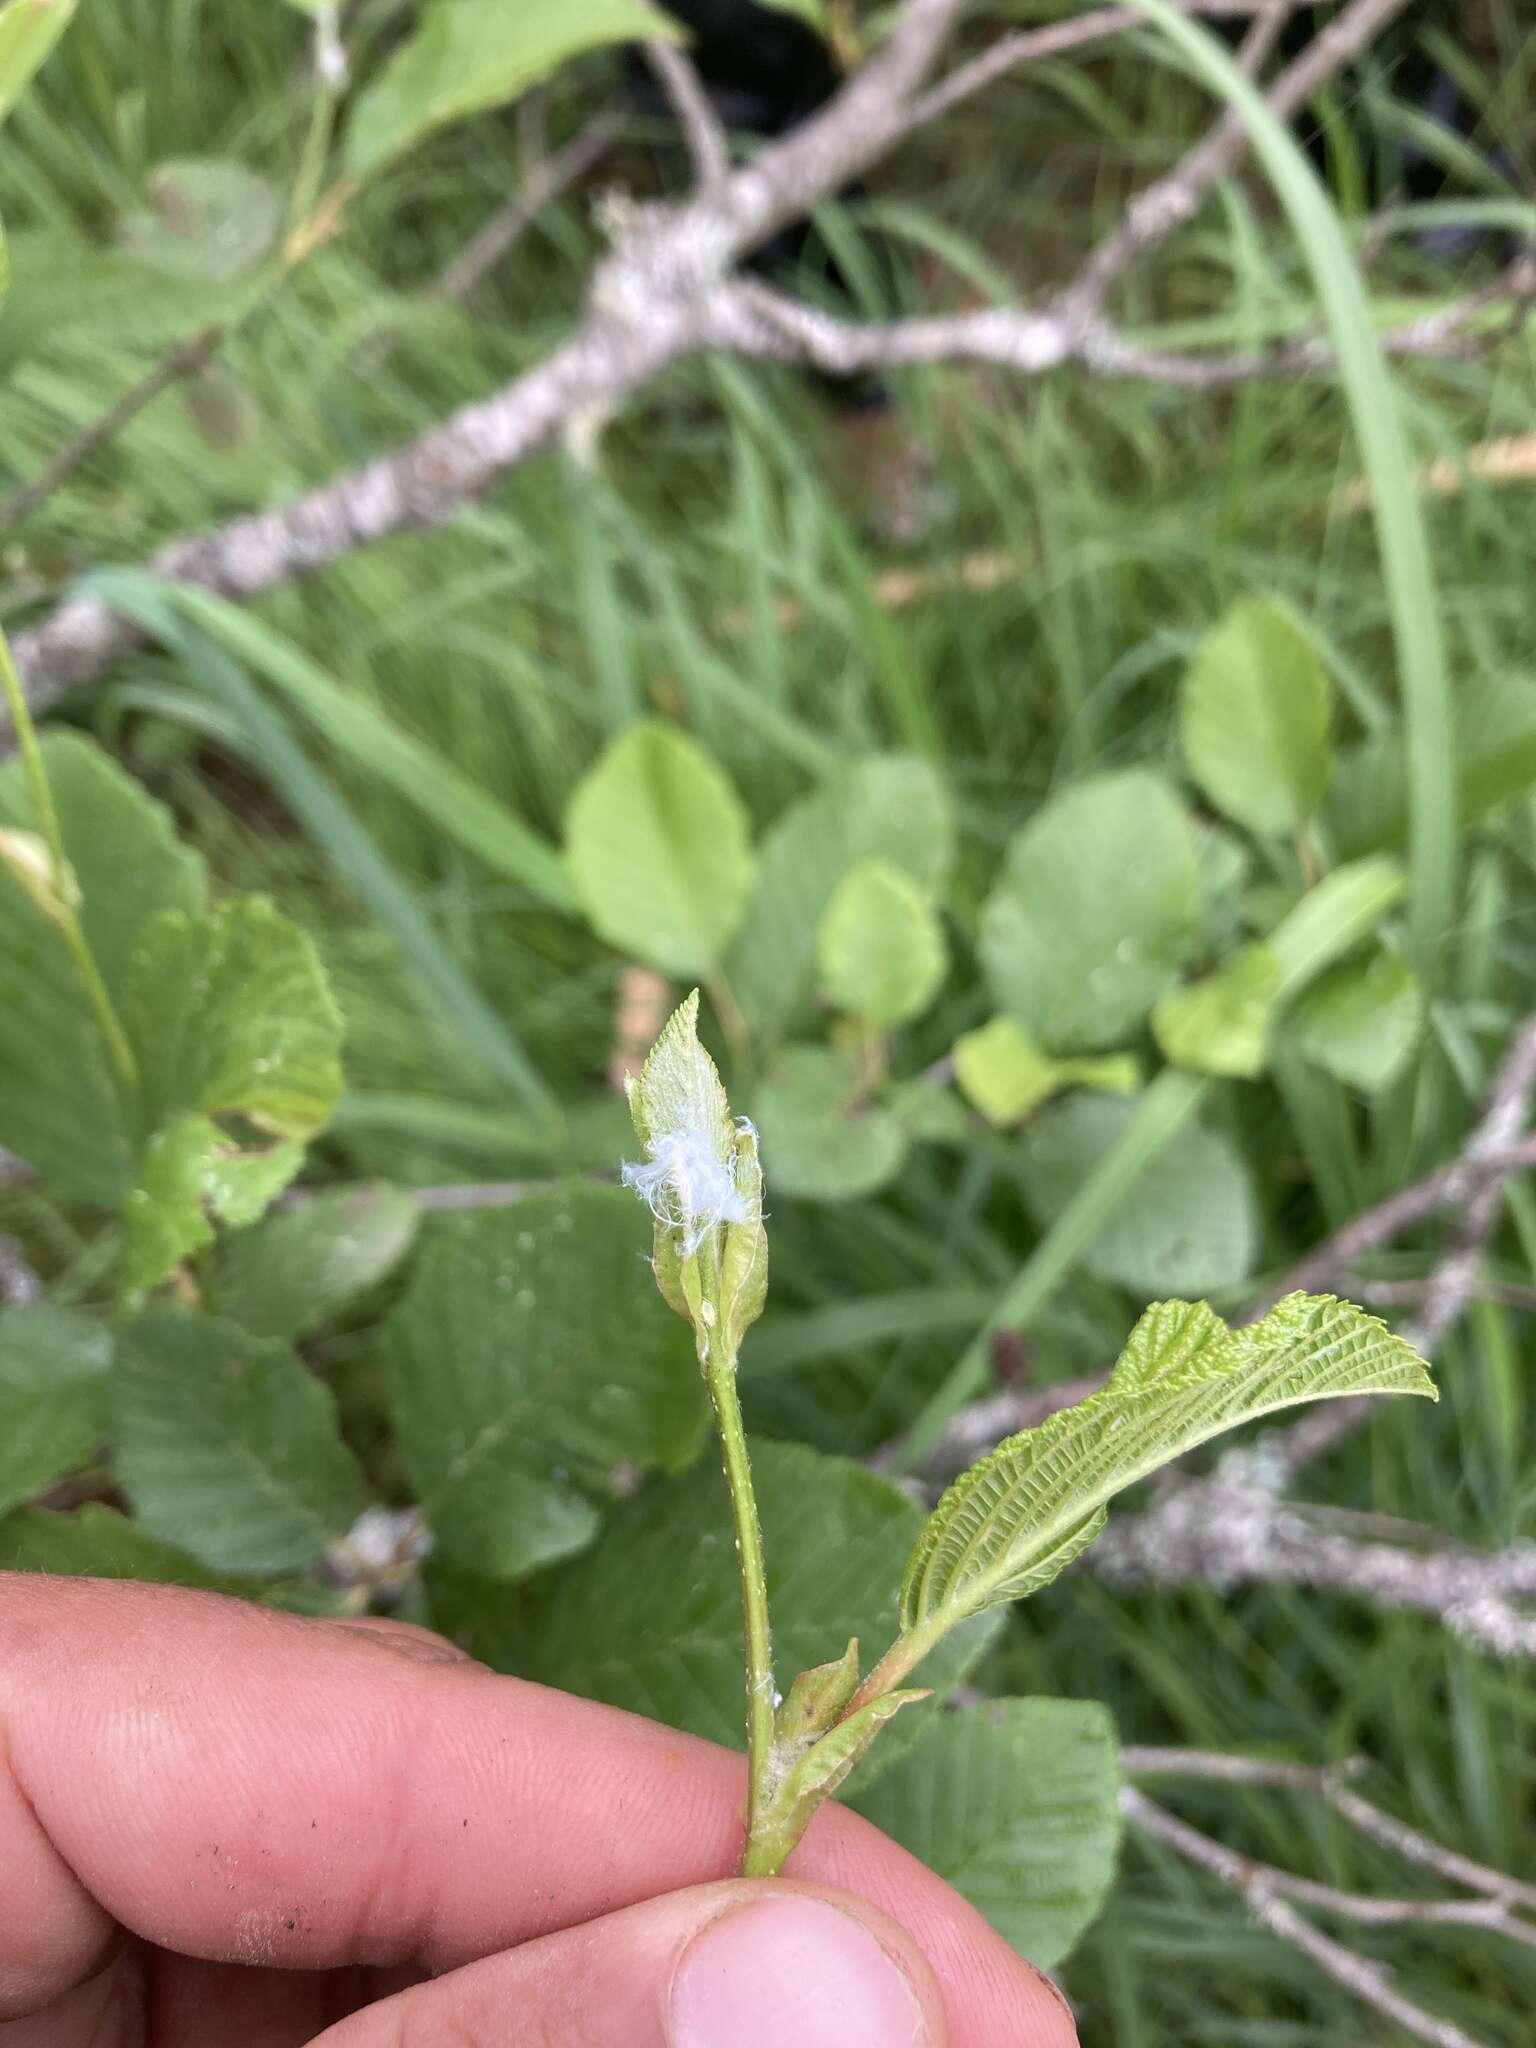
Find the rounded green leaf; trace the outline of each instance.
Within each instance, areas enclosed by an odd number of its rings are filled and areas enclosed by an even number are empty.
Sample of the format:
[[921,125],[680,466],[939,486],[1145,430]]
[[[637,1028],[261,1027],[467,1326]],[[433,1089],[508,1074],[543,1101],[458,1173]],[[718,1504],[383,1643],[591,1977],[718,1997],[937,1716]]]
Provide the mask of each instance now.
[[668,725],[646,721],[617,738],[576,789],[567,816],[567,862],[577,897],[596,931],[615,947],[668,973],[705,975],[716,965],[739,922],[754,877],[747,816],[729,779],[695,741]]
[[857,1063],[839,1051],[809,1047],[786,1048],[758,1093],[754,1107],[762,1136],[763,1170],[770,1192],[828,1201],[848,1200],[872,1193],[887,1183],[899,1169],[908,1143],[902,1125],[889,1111],[862,1101]]
[[726,970],[733,992],[755,1027],[767,1037],[778,1037],[809,1004],[814,993],[817,937],[822,916],[842,880],[860,861],[877,860],[899,871],[933,898],[941,891],[954,861],[955,827],[948,791],[931,763],[910,755],[873,755],[847,765],[781,815],[764,838],[756,883]]
[[1364,959],[1346,961],[1321,978],[1299,1001],[1288,1026],[1301,1056],[1363,1093],[1379,1090],[1396,1078],[1412,1055],[1424,1026],[1425,1006],[1422,988],[1410,964],[1399,955],[1379,947]]
[[[1190,1123],[1165,1143],[1154,1164],[1110,1211],[1082,1258],[1089,1270],[1143,1297],[1169,1293],[1200,1295],[1238,1283],[1251,1269],[1258,1234],[1250,1176],[1240,1155],[1225,1134]],[[1026,1201],[1037,1222],[1044,1228],[1072,1201],[1117,1145],[1136,1105],[1098,1095],[1081,1095],[1046,1109],[1029,1127],[1022,1142],[1020,1169]]]
[[942,926],[930,897],[898,869],[883,861],[869,860],[852,869],[837,888],[821,920],[818,935],[818,954],[823,991],[834,1006],[884,1030],[915,1018],[927,1008],[941,987],[947,966],[947,949]]
[[1153,1010],[1153,1030],[1160,1048],[1173,1064],[1200,1072],[1248,1078],[1262,1074],[1267,1061],[1271,1020],[1281,983],[1281,964],[1269,946],[1257,942],[1241,949],[1213,973],[1188,986],[1171,991]]
[[983,909],[980,937],[982,959],[996,999],[1048,1053],[1112,1046],[1136,1029],[1176,976],[1196,941],[1198,895],[1195,839],[1188,818],[1168,784],[1148,771],[1135,770],[1095,777],[1052,799],[1011,840],[1000,877]]
[[854,1798],[858,1810],[961,1892],[1021,1954],[1043,1969],[1061,1962],[1102,1907],[1113,1879],[1120,1833],[1118,1749],[1111,1715],[1096,1702],[1048,1699],[988,1699],[944,1715],[921,1745]]
[[1183,749],[1191,776],[1218,810],[1257,833],[1276,835],[1292,831],[1314,813],[1325,794],[1331,771],[1331,685],[1309,632],[1289,608],[1272,597],[1239,600],[1204,637],[1183,678],[1180,706]]
[[225,1320],[165,1308],[132,1323],[120,1341],[113,1396],[117,1473],[146,1533],[182,1548],[211,1569],[275,1575],[317,1564],[330,1544],[346,1535],[369,1502],[362,1475],[341,1437],[332,1394],[283,1343],[253,1337]]
[[533,1194],[511,1209],[445,1218],[430,1232],[405,1295],[385,1324],[384,1347],[392,1412],[406,1467],[436,1541],[453,1563],[488,1577],[513,1578],[585,1547],[601,1526],[600,1502],[616,1466],[681,1469],[702,1450],[709,1412],[692,1339],[658,1294],[647,1259],[651,1231],[644,1209],[623,1189],[580,1185]]

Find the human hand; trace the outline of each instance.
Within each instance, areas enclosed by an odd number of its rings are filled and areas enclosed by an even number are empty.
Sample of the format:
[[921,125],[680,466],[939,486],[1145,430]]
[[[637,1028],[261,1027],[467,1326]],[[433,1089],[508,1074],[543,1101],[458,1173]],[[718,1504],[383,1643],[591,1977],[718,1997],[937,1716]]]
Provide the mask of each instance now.
[[1071,2048],[1077,2037],[1060,1996],[938,1878],[848,1810],[824,1808],[779,1881],[719,1882],[740,1854],[743,1759],[636,1717],[488,1672],[428,1633],[385,1621],[312,1622],[204,1594],[133,1584],[0,1574],[0,2048],[620,2048]]

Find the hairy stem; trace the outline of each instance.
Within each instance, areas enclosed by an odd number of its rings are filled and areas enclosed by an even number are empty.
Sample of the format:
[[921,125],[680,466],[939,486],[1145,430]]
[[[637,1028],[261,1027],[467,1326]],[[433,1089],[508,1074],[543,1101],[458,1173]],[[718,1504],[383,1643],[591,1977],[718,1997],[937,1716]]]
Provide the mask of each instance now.
[[749,1764],[748,1832],[742,1875],[757,1876],[776,1874],[773,1843],[764,1836],[769,1817],[776,1708],[764,1550],[737,1387],[737,1359],[723,1353],[711,1332],[704,1331],[704,1370],[720,1436],[740,1572],[744,1640]]
[[5,634],[0,629],[0,683],[23,760],[38,829],[48,849],[58,904],[58,923],[111,1060],[123,1081],[131,1088],[137,1086],[137,1068],[133,1052],[93,956],[70,895],[69,867],[59,822],[35,730]]

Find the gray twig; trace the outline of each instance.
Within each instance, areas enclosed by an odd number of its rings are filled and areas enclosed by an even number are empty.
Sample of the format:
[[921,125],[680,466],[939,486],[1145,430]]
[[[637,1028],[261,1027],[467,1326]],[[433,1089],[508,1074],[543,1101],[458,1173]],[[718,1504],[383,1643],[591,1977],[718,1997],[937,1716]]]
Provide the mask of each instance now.
[[459,301],[474,291],[484,276],[508,254],[549,205],[579,182],[610,150],[622,130],[622,120],[616,109],[602,109],[555,154],[532,164],[518,190],[491,216],[428,288],[428,298]]
[[684,137],[698,189],[705,192],[722,184],[730,172],[729,142],[696,69],[687,52],[671,41],[654,38],[645,44],[645,55],[669,102]]
[[224,328],[214,325],[170,350],[99,418],[75,434],[31,481],[18,489],[0,505],[0,531],[14,527],[35,513],[70,476],[113,440],[164,390],[206,368],[223,342]]
[[1363,2003],[1432,2048],[1482,2048],[1476,2040],[1454,2024],[1428,2012],[1397,1989],[1387,1968],[1321,1933],[1289,1901],[1299,1899],[1318,1909],[1357,1922],[1419,1921],[1440,1924],[1481,1924],[1509,1934],[1502,1911],[1489,1900],[1424,1902],[1372,1900],[1314,1883],[1236,1853],[1128,1786],[1121,1793],[1121,1809],[1132,1825],[1239,1894],[1259,1924],[1306,1955],[1328,1977]]

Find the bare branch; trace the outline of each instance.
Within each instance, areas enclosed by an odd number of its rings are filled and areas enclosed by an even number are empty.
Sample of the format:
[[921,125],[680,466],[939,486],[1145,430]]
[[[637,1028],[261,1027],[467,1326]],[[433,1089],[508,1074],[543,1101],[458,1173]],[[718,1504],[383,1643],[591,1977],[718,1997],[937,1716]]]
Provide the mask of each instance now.
[[40,1279],[29,1263],[19,1242],[10,1235],[0,1233],[0,1305],[16,1307],[36,1306],[44,1299],[44,1290]]
[[1445,1546],[1427,1529],[1413,1531],[1417,1541],[1363,1542],[1335,1527],[1327,1508],[1290,1506],[1278,1500],[1263,1465],[1263,1440],[1253,1449],[1230,1454],[1214,1478],[1176,1481],[1146,1513],[1114,1519],[1086,1560],[1088,1568],[1116,1582],[1302,1585],[1433,1618],[1478,1649],[1507,1658],[1536,1659],[1536,1544],[1518,1543],[1492,1553]]
[[[1449,1249],[1432,1274],[1423,1308],[1403,1334],[1419,1349],[1430,1353],[1462,1314],[1475,1291],[1486,1246],[1501,1213],[1504,1171],[1488,1172],[1490,1163],[1519,1152],[1536,1084],[1536,1013],[1530,1014],[1517,1029],[1495,1075],[1484,1111],[1459,1159],[1473,1178],[1448,1198],[1463,1206],[1462,1219]],[[1284,1436],[1283,1469],[1292,1476],[1347,1437],[1371,1410],[1371,1397],[1354,1397],[1304,1415]],[[1345,1264],[1367,1247],[1356,1240],[1348,1247]]]
[[[913,103],[911,113],[913,125],[924,125],[952,111],[1014,70],[1061,55],[1094,42],[1148,27],[1146,16],[1128,7],[1105,7],[1037,28],[1017,31],[1002,36],[974,58],[955,69]],[[1297,0],[1196,0],[1181,10],[1200,18],[1275,17],[1277,25],[1293,10]]]
[[[1228,109],[1174,169],[1148,186],[1132,201],[1120,226],[1102,241],[1084,265],[1067,296],[1077,305],[1093,312],[1136,259],[1193,218],[1213,186],[1235,166],[1248,146],[1247,130],[1238,114]],[[1319,87],[1339,72],[1408,4],[1408,0],[1350,0],[1280,75],[1265,97],[1272,111],[1284,121],[1296,113]]]
[[[1426,1920],[1439,1915],[1405,1910],[1410,1902],[1374,1902],[1295,1878],[1271,1865],[1254,1862],[1195,1829],[1130,1786],[1121,1790],[1121,1809],[1132,1825],[1241,1895],[1258,1923],[1308,1957],[1323,1973],[1362,2002],[1432,2048],[1482,2048],[1471,2035],[1412,2002],[1396,1989],[1388,1969],[1322,1934],[1289,1903],[1287,1894],[1333,1913],[1358,1920],[1381,1917]],[[1485,1901],[1474,1904],[1474,1918],[1486,1924],[1490,1913],[1498,1920],[1498,1910]],[[1398,1909],[1383,1916],[1371,1910],[1383,1906]],[[1451,1902],[1444,1902],[1441,1913],[1451,1910]]]
[[698,188],[705,191],[721,185],[730,172],[729,142],[690,56],[677,43],[655,38],[645,44],[645,55],[669,102],[684,137]]
[[592,118],[554,155],[533,164],[518,190],[484,224],[428,289],[427,297],[456,301],[469,295],[489,271],[505,257],[545,209],[594,168],[611,149],[623,127],[618,110],[607,107]]

